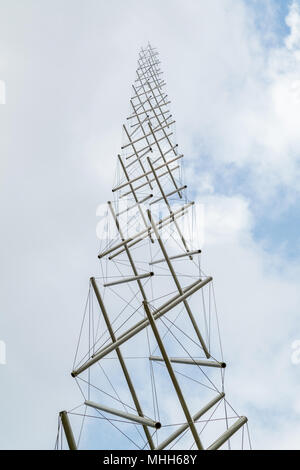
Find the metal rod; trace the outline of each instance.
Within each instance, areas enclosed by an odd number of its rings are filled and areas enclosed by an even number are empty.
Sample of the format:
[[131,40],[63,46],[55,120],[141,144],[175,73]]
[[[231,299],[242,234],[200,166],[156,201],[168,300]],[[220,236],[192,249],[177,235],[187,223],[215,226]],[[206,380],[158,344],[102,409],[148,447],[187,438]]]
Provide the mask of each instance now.
[[[164,77],[160,77],[155,74],[152,78],[151,76],[151,78],[139,75],[139,77],[141,81],[144,80],[148,80],[154,85],[161,85],[162,83],[166,83]],[[139,92],[145,84],[144,82],[142,85],[139,84],[138,83],[136,88],[137,88]],[[150,68],[149,66],[149,70],[150,72]]]
[[[137,93],[135,86],[133,85],[132,87],[137,95],[140,104],[139,108],[139,110],[141,106],[145,111],[145,102],[143,103],[140,97]],[[142,87],[145,92],[145,85],[149,83],[147,81],[146,84],[141,84],[141,89]],[[160,107],[159,110],[162,115],[163,113],[167,111],[163,111]],[[131,102],[134,108],[135,113],[137,110],[133,103]],[[160,106],[161,102],[157,103],[157,106]],[[144,135],[146,135],[146,134],[143,128]],[[151,118],[155,118],[156,117],[155,115]],[[151,103],[149,103],[151,107],[152,107]],[[137,119],[139,120],[139,118],[137,115]],[[165,116],[164,118],[164,119],[166,123]],[[149,97],[147,101],[149,102]],[[168,117],[168,118],[169,119],[171,116]],[[149,117],[148,114],[147,116]],[[142,83],[141,81],[140,83]],[[148,143],[148,140],[147,141]]]
[[[127,118],[126,118],[127,120],[135,118],[138,118],[138,116],[142,116],[144,113],[149,119],[153,119],[156,117],[154,116],[150,116],[147,114],[153,110],[150,109],[145,109],[145,111],[141,111],[143,112],[133,114]],[[160,113],[159,116],[163,116],[162,115],[170,112],[170,110],[169,109],[165,109],[167,110],[162,112],[164,113]],[[133,126],[137,126],[139,123],[137,122],[136,124],[132,124],[131,127]],[[164,105],[172,102],[170,101],[169,101],[166,103],[161,105],[164,106],[166,106]],[[158,108],[158,106],[155,107]]]
[[[164,102],[163,104],[162,101],[166,101],[165,100],[168,96],[166,93],[159,101],[160,106],[163,106]],[[148,103],[149,103],[149,99],[153,98],[148,96],[147,97],[143,103],[143,104]],[[140,110],[142,106],[141,105],[137,105],[136,107],[136,111],[139,111]]]
[[[159,226],[159,230],[160,230],[171,223],[174,219],[178,220],[177,219],[185,215],[186,215],[187,211],[186,210],[181,213],[163,223]],[[147,236],[148,238],[148,234],[146,234],[142,236],[134,241],[127,244],[128,249],[129,248],[135,245],[146,238]],[[123,247],[112,255],[111,255],[108,257],[110,260],[117,256],[125,251],[125,248]],[[153,232],[152,227],[151,230],[149,233],[152,234]]]
[[[125,245],[125,250],[134,275],[138,277],[138,272],[135,264],[132,257],[129,249],[127,245]],[[117,221],[112,205],[110,203],[109,207],[112,215],[116,223],[117,229],[118,230],[121,237],[122,238],[124,238],[121,229],[118,224]],[[138,279],[137,278],[137,283],[141,294],[143,299],[143,301],[147,301],[147,299],[145,291],[143,286],[140,280]]]
[[[172,214],[172,209],[160,183],[159,178],[153,165],[149,157],[147,159],[148,161],[161,193],[162,197],[164,200],[169,210],[170,214]],[[188,247],[185,239],[181,231],[179,226],[175,220],[174,219],[174,224],[183,244],[184,248],[188,253],[190,251]],[[177,186],[175,182],[175,186],[177,190]],[[190,254],[190,258],[192,261],[192,257]],[[151,211],[148,211],[148,217],[150,212]],[[180,194],[180,192],[177,193]]]
[[[149,321],[147,319],[143,319],[135,325],[121,335],[115,342],[110,344],[104,348],[94,354],[92,357],[76,370],[73,370],[71,374],[74,378],[80,374],[121,345],[131,338],[137,334],[149,325]],[[212,281],[212,277],[209,277],[204,280],[197,281],[190,286],[182,295],[178,295],[178,294],[171,299],[158,309],[156,311],[154,315],[155,320],[159,318],[164,315],[172,309],[176,307],[178,304],[192,295],[207,284]]]
[[[180,298],[181,297],[179,293],[178,293],[159,307],[156,312],[155,317],[156,318],[160,318],[160,312],[163,311],[166,313],[168,313],[164,311],[167,308],[171,307],[172,308],[176,306],[177,305],[176,303]],[[183,288],[184,293],[190,291],[204,281],[201,280],[197,280],[184,289]],[[145,320],[140,320],[134,327],[134,329],[139,327],[143,325],[141,324],[147,323],[147,319],[143,319]],[[119,340],[121,339],[128,334],[131,330],[131,329],[127,330],[127,331],[120,335]]]
[[[138,60],[138,65],[139,65],[136,71],[138,76],[139,76],[139,72],[141,72],[144,77],[145,75],[149,70],[152,66],[152,63],[149,67],[149,64],[140,65],[140,63]],[[159,61],[157,64],[153,64],[155,65],[159,65],[160,63]],[[142,70],[145,69],[147,70]]]
[[[165,448],[181,434],[188,429],[189,426],[187,422],[181,426],[175,431],[166,439],[160,444],[154,449],[156,450],[162,450]],[[195,422],[199,419],[208,411],[221,400],[224,398],[225,394],[221,393],[212,400],[204,407],[197,413],[193,416],[193,421]]]
[[[137,157],[139,156],[135,146],[134,142],[131,137],[125,125],[123,125],[123,129],[124,129],[126,134],[129,141],[132,146],[134,152]],[[139,163],[143,173],[145,173],[145,169],[141,159],[138,159],[138,163]],[[125,168],[122,161],[122,166],[125,173],[128,181],[129,181],[129,178]],[[146,176],[149,186],[151,190],[153,189],[148,177],[149,176]],[[144,133],[144,137],[145,137],[148,144],[149,144],[148,139],[145,132]],[[119,160],[121,160],[121,158],[119,155]]]
[[[165,72],[161,71],[156,71],[156,75],[159,76],[157,75],[161,75]],[[139,82],[141,79],[141,78],[137,78],[139,79],[135,79],[135,82]],[[145,76],[144,78],[143,76],[142,79],[147,80],[146,79]]]
[[147,273],[131,277],[129,277],[115,281],[103,284],[104,287],[108,287],[124,283],[136,281],[141,279],[153,276],[155,274],[152,272],[148,272],[150,273]]
[[[170,360],[173,363],[183,364],[194,365],[204,366],[218,368],[225,368],[226,366],[225,362],[209,361],[195,359],[179,358],[171,357]],[[150,356],[149,359],[153,361],[156,361],[163,362],[163,358],[158,356]]]
[[[149,71],[151,78],[148,77],[146,85],[147,84],[149,87],[151,91],[151,89],[150,85],[154,85],[157,86],[158,91],[161,95],[162,88],[162,84],[165,84],[165,82],[164,78],[161,78],[156,75],[156,71],[149,60],[148,61],[151,65],[151,67]],[[145,83],[142,84],[140,80],[141,85],[140,85],[145,91]],[[142,88],[139,88],[139,92],[141,89]]]
[[[140,189],[148,184],[148,182],[146,182],[134,188],[135,190],[136,191]],[[120,198],[128,196],[130,193],[131,195],[131,191],[125,193],[121,195],[120,194]],[[180,168],[180,166],[178,165],[170,169],[172,172]],[[159,175],[160,178],[168,174],[168,171],[166,171]],[[155,178],[151,179],[150,180],[151,183],[155,181]]]
[[[146,91],[145,88],[146,84],[150,89],[150,90],[151,91],[147,90],[147,94],[151,94],[149,98],[148,96],[148,102],[151,108],[151,110],[154,115],[153,117],[157,120],[158,124],[158,126],[156,127],[162,126],[163,121],[167,125],[168,125],[167,120],[162,109],[162,107],[166,102],[167,95],[163,96],[161,90],[159,90],[159,94],[160,100],[156,99],[159,97],[155,94],[156,93],[152,91],[150,83],[148,79],[147,81],[143,86],[144,91]],[[154,99],[161,115],[162,117],[162,121],[160,121],[159,116],[153,106],[150,99]],[[165,129],[161,131],[165,134]]]
[[[102,258],[108,254],[123,246],[144,234],[144,233],[148,233],[149,230],[152,230],[151,226],[148,226],[148,228],[144,229],[140,232],[122,241],[110,248],[104,251],[98,255],[98,259]],[[175,215],[186,210],[189,207],[195,203],[191,202],[186,204],[177,210],[173,212],[172,216],[167,216],[159,221],[157,225],[161,225],[164,221],[169,220]],[[109,207],[111,207],[111,206],[108,201]]]
[[[146,132],[144,126],[146,122],[151,122],[151,120],[156,119],[157,119],[155,115],[153,116],[146,114],[146,116],[142,119],[140,119],[138,115],[137,118],[138,122],[134,123],[129,126],[133,129],[130,135],[131,138],[141,129],[147,141],[148,145],[150,145],[150,142],[148,141],[148,137],[146,137]],[[160,113],[156,116],[163,117],[164,120],[167,124],[167,121],[173,117],[173,116],[174,115],[170,114],[170,110],[166,110],[166,111]],[[133,103],[132,106],[134,106]]]
[[[170,260],[179,259],[184,257],[201,253],[201,250],[195,250],[182,254],[178,255],[170,256],[169,257]],[[167,261],[166,260],[165,258],[161,258],[163,259],[156,260],[149,263],[149,265],[159,264],[159,263]]]
[[[116,352],[127,383],[134,403],[139,416],[144,417],[141,406],[138,399],[136,392],[129,373],[127,368],[122,354],[119,348],[116,348]],[[108,314],[96,283],[95,278],[91,277],[91,284],[94,290],[101,311],[112,341],[115,342],[116,338],[111,324],[109,318]],[[154,450],[154,445],[153,440],[147,426],[143,425],[144,432],[149,443],[150,449]]]
[[[159,244],[170,271],[176,286],[180,294],[182,295],[183,291],[176,274],[169,258],[167,252],[159,234],[155,223],[152,217],[150,209],[147,212],[151,224]],[[195,319],[193,315],[188,303],[184,298],[183,302],[192,324],[205,354],[208,359],[210,358],[210,354],[207,348],[204,340],[201,334]]]
[[248,419],[245,417],[240,417],[237,421],[214,442],[207,450],[217,450],[234,434],[245,424],[247,423]]
[[156,429],[160,429],[161,427],[161,423],[155,421],[148,418],[142,417],[136,415],[112,408],[106,406],[101,404],[95,403],[91,401],[85,401],[85,405],[106,412],[126,419],[143,425],[152,427]]
[[148,80],[150,79],[145,78],[141,78],[141,80],[139,81],[146,80],[146,82],[142,84],[138,85],[135,87],[135,91],[136,93],[142,89],[146,85],[149,80],[150,84],[154,84],[160,86],[163,84],[165,85],[166,83],[164,79],[165,78],[162,78],[156,77],[156,81],[155,79]]
[[[138,198],[134,189],[131,183],[130,184],[130,188],[138,207],[139,212],[143,221],[144,224],[147,228],[147,221],[146,221],[144,213],[138,202]],[[126,168],[124,164],[120,155],[118,155],[118,158],[121,165],[126,178],[128,182],[130,181],[130,177],[129,176]],[[147,181],[151,189],[152,189],[152,187],[151,182],[150,182],[148,177],[147,176]],[[139,162],[143,171],[145,172],[145,171],[144,167],[140,161]],[[154,243],[154,242],[150,236],[151,241]],[[117,217],[117,215],[114,216]]]
[[151,63],[151,73],[155,78],[157,81],[157,77],[158,78],[156,74],[158,70],[159,70],[155,64],[155,61],[159,60],[159,56],[158,52],[155,52],[150,49],[148,52],[149,52],[149,56],[147,58],[144,52],[144,58],[139,60],[145,60],[145,58],[150,65]]
[[[164,136],[159,139],[158,141],[162,141],[162,140],[166,139],[166,137],[168,136],[169,137],[173,135],[173,132],[171,132],[167,134],[167,136]],[[138,152],[141,152],[145,150],[151,148],[148,145],[140,149],[139,150]],[[131,158],[136,155],[135,154],[135,153],[128,155],[127,157],[126,155],[126,160]],[[151,146],[153,144],[152,142]]]
[[[149,122],[149,127],[150,131],[152,134],[159,151],[161,157],[164,161],[166,164],[166,160],[163,152],[161,148],[161,147],[157,141],[156,136],[153,130],[153,128],[151,124],[151,122]],[[178,190],[177,184],[172,173],[170,171],[169,173],[170,177],[174,185],[177,190],[179,197],[182,198],[182,196],[179,189]],[[162,198],[165,199],[165,196],[162,192]],[[167,168],[169,169],[168,165]],[[152,169],[152,166],[151,167]]]
[[61,420],[62,424],[66,438],[68,445],[69,449],[72,450],[77,450],[77,447],[74,436],[69,419],[67,411],[62,411],[59,413]]
[[[151,65],[150,67],[155,66],[161,64],[161,61],[158,61],[152,64]],[[140,67],[140,69],[141,69],[149,67],[145,65],[146,66],[139,66],[139,68],[137,69],[138,71]],[[143,71],[142,73],[144,73]]]
[[[150,145],[150,140],[149,142],[148,137],[140,119],[139,116],[136,116],[138,121],[139,127],[138,126],[132,134],[133,136],[136,131],[140,127],[144,136],[146,140],[148,145]],[[138,95],[139,102],[143,109],[145,109],[143,104],[142,101]],[[130,102],[132,106],[134,111],[136,112],[136,109],[134,104],[132,100],[130,100]],[[148,115],[146,115],[146,117],[144,121],[148,119]],[[133,88],[136,93],[136,90],[134,86],[133,87]],[[137,156],[138,158],[138,154],[137,154],[135,149],[134,149]],[[130,140],[131,142],[131,139]]]
[[[152,173],[152,170],[148,170],[150,171],[145,171],[144,174],[138,176],[112,189],[112,193],[113,192],[117,191],[127,186],[130,185],[136,181],[137,181],[142,178],[147,176]],[[156,171],[160,169],[165,167],[181,158],[183,158],[183,155],[180,155],[158,166],[155,170]]]
[[[145,66],[146,70],[142,70],[140,67],[140,63],[138,61],[139,66],[136,71],[137,72],[138,80],[136,81],[142,82],[142,80],[146,80],[146,81],[150,79],[151,69],[152,68],[153,68],[152,64],[149,65],[149,63],[145,64]],[[158,69],[154,69],[158,72],[162,71],[161,70],[159,67]],[[162,81],[164,81],[163,77],[159,79]]]
[[[141,81],[142,79],[146,79],[146,74],[150,75],[151,77],[151,82],[159,86],[160,85],[159,81],[163,81],[164,83],[164,80],[159,78],[156,74],[156,72],[160,71],[160,68],[157,69],[157,67],[155,64],[155,60],[151,55],[147,57],[144,55],[143,57],[138,59],[138,63],[140,67],[142,65],[141,64],[146,67],[148,66],[149,67],[146,71],[142,72],[143,76],[142,77],[137,70],[137,74]],[[147,78],[150,82],[149,76]],[[144,84],[140,86],[142,87]],[[145,88],[144,91],[146,91]]]
[[[167,136],[165,131],[163,128],[163,132],[168,141],[170,146],[172,146],[172,144],[170,140]],[[154,97],[155,100],[157,105],[159,106],[160,102],[161,104],[161,100],[159,101],[157,100],[157,96],[153,93]],[[156,112],[153,108],[153,106],[151,102],[149,100],[149,104],[152,109],[153,112],[156,116]],[[158,120],[157,118],[158,122],[160,122],[159,118]],[[160,111],[162,110],[159,107]],[[151,84],[149,87],[151,88]],[[174,154],[176,154],[175,152],[174,150]]]
[[[164,156],[165,156],[170,152],[175,150],[178,146],[178,144],[174,144],[176,145],[172,145],[168,150],[164,152]],[[157,161],[158,161],[163,158],[160,156],[155,160],[154,159],[153,164],[157,163]],[[175,151],[175,155],[177,155],[176,153]]]
[[[139,93],[138,95],[131,98],[132,99],[136,99],[134,98],[140,97],[146,95],[148,94],[146,93],[149,93],[158,88],[161,88],[160,84],[159,86],[156,86],[152,88],[148,91],[142,92],[144,93]],[[163,84],[161,85],[164,86],[167,84],[165,83]]]
[[[141,61],[142,65],[145,65],[145,60],[146,62],[146,63],[151,64],[151,68],[156,67],[155,62],[159,60],[159,54],[156,50],[156,52],[148,47],[148,49],[143,50],[143,48],[139,54],[138,64],[139,62],[139,65]],[[153,60],[150,62],[149,58]],[[153,53],[153,54],[150,53],[154,52]]]
[[[146,122],[150,119],[148,115],[146,115],[146,117],[141,120],[138,116],[137,118],[138,122],[130,125],[131,128],[135,128],[131,131],[130,135],[131,139],[139,130],[142,130],[145,135],[145,130],[143,126],[145,123]],[[149,144],[148,140],[146,139],[148,144]]]
[[151,327],[156,340],[164,361],[175,390],[178,398],[191,431],[198,449],[203,451],[203,447],[198,434],[194,423],[186,402],[183,395],[170,361],[158,330],[156,324],[155,320],[152,313],[149,308],[148,304],[144,300],[143,304]]
[[[137,158],[127,165],[126,166],[127,169],[133,165],[137,162],[138,162],[138,160],[143,158],[144,156],[150,152],[152,152],[152,150],[151,146],[147,146],[145,152],[141,154],[139,154],[138,158]],[[127,157],[126,158],[127,160]]]
[[[139,275],[132,257],[129,250],[128,246],[125,243],[125,250],[129,260],[129,262],[132,268],[133,272],[133,273],[136,277],[140,276]],[[124,237],[122,231],[120,227],[113,208],[111,203],[107,203],[109,204],[109,208],[113,218],[115,221],[117,229],[122,239],[124,240]],[[146,301],[146,295],[142,284],[140,280],[138,278],[137,281],[141,293],[144,301],[145,299]],[[150,235],[150,230],[149,233]]]
[[[152,135],[152,132],[149,133],[144,136],[143,136],[139,138],[134,140],[134,141],[128,143],[121,147],[121,149],[124,149],[131,145],[133,145],[138,142],[145,138],[147,136],[148,137]],[[165,124],[165,125],[158,128],[158,127],[152,130],[156,132],[157,132],[165,128],[166,127],[168,127],[176,122],[175,120],[174,120],[169,123]]]
[[[166,151],[165,150],[164,156],[165,156],[171,151],[178,147],[178,144],[175,144]],[[152,151],[152,148],[150,147],[146,147],[147,150],[143,153],[144,154],[139,155],[139,159],[144,157],[149,151]],[[125,167],[128,168],[137,162],[137,158],[136,160],[134,160],[129,164]],[[154,160],[153,163],[154,164],[162,158],[160,155],[159,157]],[[177,155],[176,152],[175,155]]]
[[[128,119],[135,118],[138,114],[140,117],[140,115],[151,112],[152,111],[152,107],[151,109],[145,109],[145,106],[143,106],[147,103],[149,103],[149,97],[147,97],[143,103],[143,105],[135,105],[135,107],[136,113],[127,118]],[[160,111],[163,106],[166,106],[172,102],[170,101],[164,101],[168,96],[169,95],[165,95],[162,99],[159,100],[159,104],[156,106],[160,109]],[[143,111],[137,112],[142,108],[143,108]]]
[[[153,56],[149,54],[147,57],[146,53],[151,51],[142,51],[142,55],[141,53],[139,54],[138,63],[139,66],[146,67],[150,65],[150,67],[148,67],[156,70],[156,61],[159,60],[157,56],[158,56],[158,53],[153,53]],[[151,62],[150,60],[151,58]]]
[[[179,191],[185,190],[187,187],[187,185],[185,185],[181,187],[176,189],[173,191],[165,195],[166,199],[167,198],[175,194]],[[165,198],[161,197],[159,198],[154,201],[149,204],[152,205],[164,199]]]
[[[154,60],[156,61],[152,63],[151,66],[151,67],[155,67],[161,63],[161,61],[159,60]],[[144,64],[140,66],[141,69],[146,68],[149,66],[145,64]],[[146,53],[144,52],[146,51],[142,50],[143,53]]]
[[131,206],[127,208],[122,211],[119,212],[115,215],[118,217],[123,214],[130,211],[130,210],[134,208],[140,204],[142,204],[148,200],[153,197],[153,194],[150,194],[141,200],[137,202]]
[[[141,105],[137,105],[136,108],[137,112],[142,106]],[[143,103],[144,104],[148,102],[148,96]]]

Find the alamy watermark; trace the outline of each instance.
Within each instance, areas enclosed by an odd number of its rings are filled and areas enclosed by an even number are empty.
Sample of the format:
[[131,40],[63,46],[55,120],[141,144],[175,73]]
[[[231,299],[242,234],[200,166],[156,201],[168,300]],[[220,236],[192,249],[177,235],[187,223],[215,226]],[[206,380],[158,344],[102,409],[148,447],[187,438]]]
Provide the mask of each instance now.
[[[156,203],[151,206],[151,216],[158,230],[159,234],[162,239],[166,239],[170,237],[170,232],[173,240],[180,240],[182,235],[187,243],[197,241],[200,249],[203,245],[204,241],[204,205],[199,203],[189,204],[178,204],[172,206],[172,215],[167,211],[165,204]],[[151,228],[151,223],[148,217],[146,204],[139,204],[139,206],[133,203],[128,207],[128,202],[120,200],[116,210],[115,205],[113,210],[120,230],[124,239],[129,239],[139,237],[147,236],[147,229]],[[97,239],[110,241],[115,239],[117,230],[116,224],[111,216],[107,217],[109,212],[108,203],[101,203],[97,208],[96,215],[99,219],[96,229]]]
[[0,340],[0,365],[5,365],[6,363],[6,343],[4,341]]

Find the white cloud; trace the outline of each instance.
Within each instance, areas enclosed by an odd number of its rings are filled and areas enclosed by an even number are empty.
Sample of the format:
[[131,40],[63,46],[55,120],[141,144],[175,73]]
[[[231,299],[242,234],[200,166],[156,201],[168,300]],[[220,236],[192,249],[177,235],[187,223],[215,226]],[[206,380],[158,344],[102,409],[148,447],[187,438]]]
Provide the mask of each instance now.
[[248,206],[248,202],[244,198],[236,196],[234,197],[229,197],[217,195],[214,195],[200,198],[201,203],[204,204],[204,244],[213,244],[211,245],[238,242],[245,238],[248,238],[252,225],[252,216]]
[[[242,238],[238,238],[234,228],[232,242],[228,239],[224,243],[206,244],[203,251],[203,263],[205,270],[214,276],[225,358],[228,365],[226,390],[230,401],[239,412],[248,416],[254,448],[294,448],[299,449],[299,443],[296,438],[291,439],[292,435],[297,436],[299,409],[299,365],[292,364],[292,343],[300,337],[300,329],[296,326],[299,313],[299,270],[297,266],[292,267],[276,253],[268,254],[256,243],[251,238],[251,233],[246,237],[241,226]],[[284,430],[281,444],[279,438],[280,430]]]
[[286,18],[286,23],[290,29],[290,35],[286,38],[285,42],[286,46],[289,50],[298,49],[300,48],[300,12],[299,3],[295,0],[290,4],[290,10],[288,15]]
[[[221,162],[225,165],[232,165],[249,173],[244,183],[253,192],[253,197],[262,202],[272,200],[280,187],[287,194],[299,194],[299,161],[300,149],[298,127],[300,112],[300,90],[299,85],[300,63],[299,59],[300,45],[298,40],[299,28],[299,4],[293,1],[287,21],[291,31],[283,44],[266,49],[251,21],[251,12],[246,19],[246,11],[241,7],[232,11],[227,23],[219,24],[217,14],[214,27],[211,32],[204,31],[194,33],[194,43],[198,45],[205,33],[207,37],[209,54],[203,58],[202,51],[190,51],[183,65],[184,71],[188,70],[188,61],[194,60],[196,64],[189,78],[183,77],[187,84],[184,96],[176,89],[175,95],[185,113],[184,125],[179,120],[179,130],[189,154],[192,152],[197,162],[197,168],[201,173],[201,161],[205,162],[208,154],[211,162],[220,168]],[[226,41],[221,45],[221,36],[226,37]],[[190,146],[197,134],[195,145]],[[268,15],[264,20],[268,22]],[[198,161],[200,152],[200,166]],[[234,26],[235,19],[238,23]]]

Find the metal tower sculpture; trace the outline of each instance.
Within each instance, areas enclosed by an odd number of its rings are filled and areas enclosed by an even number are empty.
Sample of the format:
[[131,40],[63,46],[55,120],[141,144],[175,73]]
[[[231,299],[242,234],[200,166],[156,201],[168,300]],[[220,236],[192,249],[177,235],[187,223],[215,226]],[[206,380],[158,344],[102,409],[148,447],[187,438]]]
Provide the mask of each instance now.
[[83,397],[82,403],[73,410],[60,412],[56,448],[127,449],[189,449],[250,448],[250,441],[246,417],[239,416],[228,403],[224,390],[225,364],[223,360],[212,278],[202,271],[198,236],[202,221],[197,218],[197,204],[187,198],[187,186],[183,183],[182,157],[175,139],[175,122],[171,114],[157,51],[149,45],[140,51],[130,107],[130,114],[123,126],[124,138],[118,161],[114,200],[109,202],[97,233],[102,240],[98,257],[100,261],[100,276],[90,278],[89,291],[72,373]]

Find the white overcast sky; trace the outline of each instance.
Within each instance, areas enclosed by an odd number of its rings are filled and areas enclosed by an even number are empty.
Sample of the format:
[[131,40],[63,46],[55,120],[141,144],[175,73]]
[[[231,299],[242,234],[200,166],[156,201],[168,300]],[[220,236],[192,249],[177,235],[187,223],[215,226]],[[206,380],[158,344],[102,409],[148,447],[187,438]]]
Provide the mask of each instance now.
[[117,153],[121,144],[121,127],[128,110],[139,48],[149,41],[159,49],[177,126],[177,139],[185,158],[186,178],[198,201],[205,204],[206,226],[203,268],[214,276],[224,349],[228,365],[227,390],[230,401],[240,413],[248,416],[254,448],[300,449],[300,364],[292,360],[293,347],[300,338],[299,314],[300,248],[299,234],[300,118],[300,7],[298,1],[264,0],[154,0],[150,2],[143,0],[0,0],[0,80],[5,82],[6,104],[0,104],[1,203],[1,283],[0,338],[7,346],[7,365],[0,365],[0,448],[54,448],[58,410],[74,407],[81,399],[70,373],[90,276],[97,272],[96,207],[110,198]]

